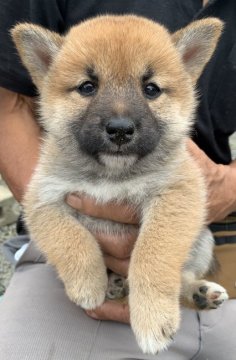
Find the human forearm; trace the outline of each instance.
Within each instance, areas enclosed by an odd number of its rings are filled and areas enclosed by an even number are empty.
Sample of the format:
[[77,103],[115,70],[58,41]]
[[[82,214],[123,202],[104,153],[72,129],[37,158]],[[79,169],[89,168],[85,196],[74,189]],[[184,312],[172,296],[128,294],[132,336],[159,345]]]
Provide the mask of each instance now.
[[211,159],[209,159],[205,153],[200,149],[192,141],[188,141],[188,149],[193,157],[199,165],[205,178],[206,183],[208,192],[207,191],[208,199],[208,221],[209,223],[218,221],[224,219],[227,215],[236,210],[236,163],[235,161],[228,165],[223,165],[214,163]]
[[229,177],[229,183],[230,189],[232,193],[232,199],[233,201],[232,206],[232,210],[230,210],[236,212],[236,160],[235,160],[228,166],[230,170]]
[[37,123],[34,119],[33,102],[30,98],[20,95],[4,89],[0,88],[0,172],[6,182],[17,200],[21,201],[28,183],[36,164],[38,155],[40,140],[40,129]]
[[236,158],[235,161],[234,159],[230,165],[230,167],[235,168],[236,170]]

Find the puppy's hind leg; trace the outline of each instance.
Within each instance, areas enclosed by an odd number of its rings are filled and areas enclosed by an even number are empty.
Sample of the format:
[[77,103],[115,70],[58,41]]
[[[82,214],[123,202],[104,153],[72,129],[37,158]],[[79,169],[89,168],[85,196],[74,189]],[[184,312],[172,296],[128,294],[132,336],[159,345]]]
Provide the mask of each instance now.
[[116,299],[120,299],[125,298],[128,294],[128,282],[126,278],[124,277],[115,273],[111,272],[108,276],[108,287],[106,293],[106,298],[109,299],[113,300]]
[[222,305],[224,301],[228,299],[228,295],[225,289],[221,286],[219,284],[202,279],[203,280],[196,279],[195,274],[188,272],[190,273],[185,272],[183,275],[183,283],[181,296],[190,304],[197,308],[201,310],[206,309],[215,309]]
[[224,303],[223,302],[228,299],[228,295],[226,291],[223,287],[216,283],[205,280],[203,278],[209,271],[213,261],[213,253],[214,239],[210,231],[206,228],[204,228],[192,249],[189,258],[184,267],[182,278],[182,289],[181,294],[182,298],[199,309],[215,309]]

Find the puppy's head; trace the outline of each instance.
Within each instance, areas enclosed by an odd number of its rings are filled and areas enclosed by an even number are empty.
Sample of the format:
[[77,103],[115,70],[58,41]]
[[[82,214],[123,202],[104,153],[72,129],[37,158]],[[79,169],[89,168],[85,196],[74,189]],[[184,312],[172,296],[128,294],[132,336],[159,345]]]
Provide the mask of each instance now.
[[29,71],[41,95],[41,113],[44,126],[58,141],[64,148],[71,151],[71,156],[83,156],[91,158],[103,167],[124,169],[132,166],[146,156],[156,153],[159,158],[165,158],[172,155],[188,133],[191,124],[196,103],[194,93],[194,86],[204,67],[212,55],[221,32],[222,23],[214,18],[197,21],[172,35],[160,25],[144,18],[133,16],[102,16],[82,23],[72,28],[67,35],[63,37],[37,26],[29,24],[18,24],[11,33],[23,62]]

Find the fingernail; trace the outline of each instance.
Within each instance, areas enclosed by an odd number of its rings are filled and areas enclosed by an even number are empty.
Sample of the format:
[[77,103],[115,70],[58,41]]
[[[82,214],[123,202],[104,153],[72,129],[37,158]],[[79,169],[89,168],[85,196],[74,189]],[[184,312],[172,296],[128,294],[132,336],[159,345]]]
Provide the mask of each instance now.
[[79,197],[79,193],[77,192],[71,192],[70,195],[74,196]]
[[98,319],[97,315],[94,311],[90,310],[88,310],[86,311],[87,315],[88,315],[93,318],[96,319]]
[[68,197],[68,204],[72,206],[73,207],[75,207],[78,211],[81,207],[82,209],[82,202],[78,194],[74,193],[71,193]]

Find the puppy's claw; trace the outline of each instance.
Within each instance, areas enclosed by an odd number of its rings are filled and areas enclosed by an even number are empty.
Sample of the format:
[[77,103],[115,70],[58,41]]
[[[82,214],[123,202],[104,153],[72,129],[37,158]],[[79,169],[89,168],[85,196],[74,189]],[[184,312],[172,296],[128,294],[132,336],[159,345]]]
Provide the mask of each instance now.
[[71,301],[72,301],[86,310],[92,310],[103,304],[105,297],[107,285],[107,275],[104,267],[104,271],[101,271],[101,273],[94,275],[93,280],[92,278],[86,279],[81,276],[73,284],[65,285],[66,292]]
[[66,292],[71,301],[80,306],[84,309],[87,310],[92,310],[103,304],[103,303],[105,299],[105,290],[101,288],[102,289],[86,289],[86,291],[80,291],[70,288],[69,290],[67,287]]
[[149,334],[148,336],[144,337],[136,337],[137,339],[138,344],[142,351],[147,354],[152,354],[154,355],[161,351],[166,350],[172,341],[173,340],[173,336],[169,336],[168,338],[164,338],[160,339],[156,338],[155,334]]
[[164,298],[161,302],[159,297],[155,302],[153,296],[141,299],[137,297],[135,300],[131,297],[130,305],[131,319],[131,325],[136,337],[138,343],[143,352],[149,354],[155,354],[166,349],[172,341],[174,335],[178,329],[180,316],[179,315],[179,309],[178,302],[174,303]]

